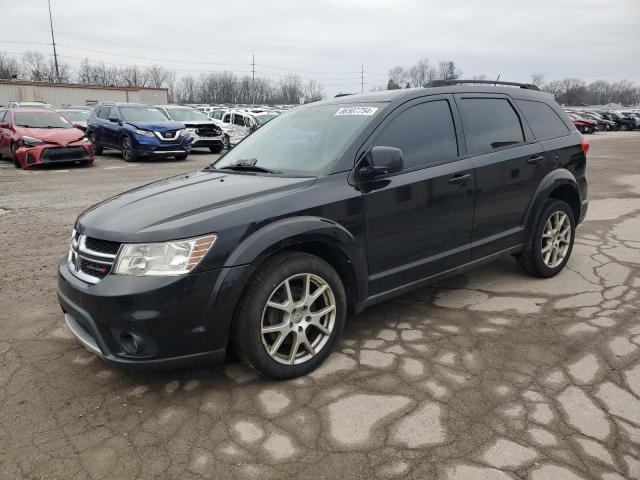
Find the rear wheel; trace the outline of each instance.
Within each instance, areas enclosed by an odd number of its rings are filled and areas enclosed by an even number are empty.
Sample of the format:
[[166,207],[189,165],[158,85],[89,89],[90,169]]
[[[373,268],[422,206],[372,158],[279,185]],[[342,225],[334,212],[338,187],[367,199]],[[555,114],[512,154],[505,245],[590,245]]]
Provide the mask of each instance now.
[[261,374],[283,379],[304,375],[314,370],[328,357],[344,326],[347,305],[344,287],[338,274],[327,262],[315,256],[299,252],[284,252],[269,259],[258,270],[248,285],[233,326],[233,339],[237,353],[242,360]]
[[123,158],[126,162],[131,162],[137,160],[137,155],[133,147],[133,143],[131,139],[127,134],[121,140],[121,151]]
[[575,219],[571,207],[565,202],[561,200],[550,199],[545,204],[533,233],[530,243],[522,254],[517,257],[518,263],[531,275],[547,278],[554,276],[562,270],[568,261],[573,248],[575,232]]
[[93,151],[94,155],[102,155],[103,153],[103,148],[96,140],[95,133],[91,133],[87,136],[91,142],[93,146]]
[[17,151],[19,147],[17,144],[13,144],[11,150],[11,156],[13,160],[14,166],[17,168],[22,168],[22,166],[18,158]]

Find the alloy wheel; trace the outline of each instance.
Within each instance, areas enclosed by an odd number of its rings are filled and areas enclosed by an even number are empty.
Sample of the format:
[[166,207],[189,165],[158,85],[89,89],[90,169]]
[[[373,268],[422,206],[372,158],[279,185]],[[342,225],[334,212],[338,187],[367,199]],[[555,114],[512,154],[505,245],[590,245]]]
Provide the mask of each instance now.
[[286,365],[295,365],[304,363],[314,357],[325,347],[334,329],[336,316],[336,302],[334,294],[328,283],[318,275],[307,273],[302,273],[291,276],[278,285],[271,294],[263,311],[261,322],[261,336],[263,345],[267,353],[273,360]]
[[554,211],[548,219],[543,230],[541,247],[542,259],[546,266],[550,268],[556,268],[562,263],[566,256],[570,246],[572,233],[570,220],[567,214],[562,211]]
[[122,141],[121,150],[122,150],[122,154],[125,160],[127,160],[132,157],[131,156],[131,150],[132,148],[131,143],[129,139],[125,137]]

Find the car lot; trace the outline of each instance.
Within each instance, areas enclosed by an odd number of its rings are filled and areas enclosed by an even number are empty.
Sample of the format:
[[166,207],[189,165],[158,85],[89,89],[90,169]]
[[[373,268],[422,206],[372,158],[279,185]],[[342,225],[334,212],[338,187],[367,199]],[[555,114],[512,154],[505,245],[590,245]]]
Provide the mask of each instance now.
[[161,160],[127,164],[115,153],[97,157],[94,166],[21,171],[8,162],[0,162],[0,246],[2,266],[0,286],[0,478],[305,478],[570,479],[640,478],[640,279],[640,132],[610,132],[589,136],[590,211],[580,228],[569,268],[549,281],[526,277],[511,258],[382,304],[349,321],[338,349],[324,366],[307,377],[285,382],[262,380],[231,359],[224,367],[162,372],[133,372],[109,366],[82,349],[64,327],[55,295],[57,263],[67,251],[72,222],[82,210],[108,196],[158,178],[205,166],[218,156],[194,152],[185,161]]

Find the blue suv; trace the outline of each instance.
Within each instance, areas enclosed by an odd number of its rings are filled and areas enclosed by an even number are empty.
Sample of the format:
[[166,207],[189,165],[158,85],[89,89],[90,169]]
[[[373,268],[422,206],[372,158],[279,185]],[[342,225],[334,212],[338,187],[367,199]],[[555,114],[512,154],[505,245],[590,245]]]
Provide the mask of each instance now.
[[165,116],[153,106],[148,104],[128,103],[102,102],[95,107],[88,120],[87,129],[87,135],[92,142],[95,155],[101,155],[104,148],[114,148],[120,150],[125,161],[134,161],[142,157],[174,157],[179,160],[186,159],[191,149],[191,137],[183,123],[168,120]]

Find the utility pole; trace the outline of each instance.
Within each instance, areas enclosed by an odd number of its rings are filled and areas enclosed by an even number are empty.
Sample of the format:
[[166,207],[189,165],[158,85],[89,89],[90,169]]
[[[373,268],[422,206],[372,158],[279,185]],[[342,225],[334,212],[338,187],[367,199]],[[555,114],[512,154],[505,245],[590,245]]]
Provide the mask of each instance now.
[[59,83],[60,80],[58,62],[54,34],[52,22],[51,5],[51,0],[48,0],[48,4],[50,21],[50,25],[51,31],[52,41],[54,56],[54,62],[55,66],[56,78]]
[[252,103],[255,103],[256,92],[255,89],[255,54],[252,54],[252,65],[251,63],[252,69]]
[[365,92],[364,91],[364,67],[362,63],[361,68],[361,93]]

